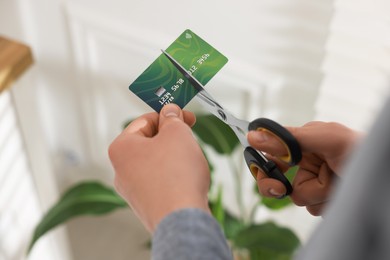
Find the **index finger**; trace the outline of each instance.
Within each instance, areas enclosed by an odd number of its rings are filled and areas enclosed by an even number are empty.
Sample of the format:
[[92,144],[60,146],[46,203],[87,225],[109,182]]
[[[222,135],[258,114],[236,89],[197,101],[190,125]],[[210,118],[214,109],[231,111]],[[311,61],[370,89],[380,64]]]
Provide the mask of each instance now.
[[124,131],[121,133],[125,135],[132,134],[144,137],[152,137],[157,133],[158,125],[159,114],[155,112],[151,112],[153,113],[147,113],[131,122],[124,130]]
[[[284,196],[287,192],[286,186],[280,181],[276,179],[270,177],[259,168],[258,169],[256,177],[257,184],[260,194],[267,197],[280,198]],[[289,166],[284,162],[276,157],[272,156],[268,154],[266,156],[268,160],[272,160],[283,173],[287,172],[289,168]]]
[[283,196],[287,193],[287,190],[283,183],[278,180],[268,177],[264,172],[259,169],[258,168],[257,179],[257,184],[260,194],[264,196],[269,197],[279,198]]

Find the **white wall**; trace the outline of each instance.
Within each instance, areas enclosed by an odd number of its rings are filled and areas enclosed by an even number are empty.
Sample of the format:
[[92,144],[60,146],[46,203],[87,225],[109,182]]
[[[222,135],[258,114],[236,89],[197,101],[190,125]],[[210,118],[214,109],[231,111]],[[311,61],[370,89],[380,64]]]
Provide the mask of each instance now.
[[330,35],[326,47],[326,58],[322,66],[324,75],[324,79],[321,85],[320,93],[316,106],[316,120],[339,121],[353,128],[365,131],[369,128],[389,94],[390,86],[390,38],[389,34],[390,26],[390,20],[388,14],[390,10],[390,5],[388,1],[376,1],[362,0],[358,1],[342,0],[337,0],[335,4],[335,12],[330,29]]
[[329,26],[333,11],[333,0],[317,1],[304,0],[294,1],[283,0],[279,1],[263,0],[257,1],[256,8],[257,15],[254,21],[256,29],[256,48],[253,54],[259,73],[264,77],[270,78],[266,91],[266,97],[262,100],[265,111],[265,115],[287,125],[300,125],[313,119],[315,113],[314,104],[318,94],[318,88],[321,83],[322,77],[321,66],[325,53],[325,46],[329,32]]

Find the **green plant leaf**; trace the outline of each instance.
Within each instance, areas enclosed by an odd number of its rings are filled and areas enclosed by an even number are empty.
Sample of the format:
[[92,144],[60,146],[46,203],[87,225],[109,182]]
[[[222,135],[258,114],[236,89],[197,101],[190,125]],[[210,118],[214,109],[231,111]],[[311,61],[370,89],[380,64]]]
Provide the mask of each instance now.
[[214,148],[214,150],[220,154],[231,154],[239,142],[235,134],[228,125],[227,125],[214,116],[212,115],[198,115],[196,124],[192,128],[196,135],[205,143],[209,145]]
[[[239,142],[235,134],[230,127],[214,116],[209,114],[207,115],[196,115],[197,118],[196,123],[192,128],[196,135],[205,143],[209,145],[214,148],[214,150],[221,154],[230,154],[235,148]],[[129,119],[123,123],[123,129],[127,127],[134,119]]]
[[300,166],[294,166],[290,168],[289,168],[285,174],[285,175],[290,182],[291,184],[295,176],[297,171],[298,171],[299,167]]
[[271,210],[279,210],[284,208],[287,206],[292,204],[290,197],[286,197],[282,199],[278,199],[266,197],[262,197],[261,199],[261,203]]
[[[240,231],[246,226],[244,222],[234,216],[224,209],[221,197],[218,196],[216,200],[217,201],[209,201],[209,205],[213,215],[217,220],[223,230],[225,235],[228,240],[230,240]],[[220,215],[223,214],[223,216]],[[222,191],[221,194],[222,196]]]
[[278,252],[273,251],[266,248],[260,248],[258,249],[252,249],[249,251],[250,255],[250,260],[266,260],[270,259],[275,260],[288,260],[292,259],[292,254],[290,254]]
[[127,207],[127,203],[112,189],[94,181],[80,183],[70,188],[60,199],[43,217],[40,222],[36,227],[31,241],[28,250],[29,253],[33,246],[38,239],[50,230],[72,218],[83,215],[101,215],[112,211],[119,208]]
[[281,257],[280,259],[289,259],[283,257],[291,256],[300,244],[298,237],[288,228],[278,226],[272,222],[268,222],[263,224],[256,224],[249,226],[241,231],[234,237],[233,242],[235,247],[248,249],[254,257],[263,256],[263,259],[279,259],[276,257]]
[[222,198],[222,186],[218,186],[218,192],[217,197],[214,203],[210,204],[210,207],[212,214],[217,221],[222,227],[224,225],[225,215]]
[[246,227],[245,223],[241,220],[235,217],[231,214],[229,212],[225,211],[224,221],[223,228],[225,235],[228,240],[233,240],[236,235],[242,230]]

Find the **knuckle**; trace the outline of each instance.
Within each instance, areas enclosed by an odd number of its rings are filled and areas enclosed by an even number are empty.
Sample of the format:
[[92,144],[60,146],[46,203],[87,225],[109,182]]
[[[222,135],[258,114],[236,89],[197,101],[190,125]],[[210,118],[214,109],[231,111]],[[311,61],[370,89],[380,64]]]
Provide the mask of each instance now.
[[294,194],[292,194],[291,197],[292,200],[295,205],[300,206],[306,206],[307,202],[306,198],[305,200],[304,197]]
[[321,216],[322,208],[317,206],[307,206],[306,208],[309,213],[314,216]]
[[316,205],[325,201],[326,201],[328,193],[326,187],[317,186],[316,188],[308,187],[304,185],[297,185],[298,186],[295,186],[292,195],[291,193],[291,198],[294,203],[298,206],[305,206]]
[[310,204],[311,195],[306,192],[298,187],[296,189],[295,186],[292,195],[291,193],[291,198],[294,204],[295,204],[298,206],[306,206]]
[[109,145],[108,150],[108,155],[111,161],[113,161],[115,158],[117,153],[118,147],[118,142],[119,141],[115,140]]

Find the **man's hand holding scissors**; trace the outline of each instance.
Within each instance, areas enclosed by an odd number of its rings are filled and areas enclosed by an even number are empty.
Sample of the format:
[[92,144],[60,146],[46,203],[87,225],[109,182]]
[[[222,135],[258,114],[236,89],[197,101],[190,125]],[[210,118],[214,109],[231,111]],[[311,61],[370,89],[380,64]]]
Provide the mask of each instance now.
[[[299,206],[305,206],[310,213],[316,216],[320,215],[329,198],[333,184],[340,169],[350,153],[354,145],[360,138],[360,134],[340,124],[334,123],[314,122],[310,122],[301,127],[289,127],[287,128],[298,141],[301,147],[303,156],[299,164],[299,168],[292,183],[293,191],[290,196],[294,203]],[[276,162],[281,169],[287,169],[289,166],[277,158],[285,153],[285,148],[271,135],[264,132],[254,131],[250,131],[248,135],[248,141],[255,148],[265,152]],[[263,196],[272,197],[279,197],[285,193],[285,187],[279,182],[268,177],[259,171],[257,182],[260,192]]]

